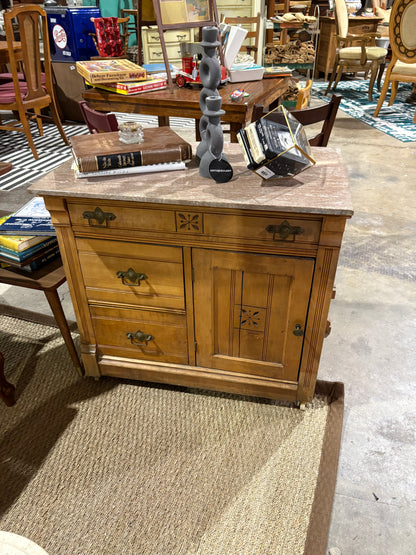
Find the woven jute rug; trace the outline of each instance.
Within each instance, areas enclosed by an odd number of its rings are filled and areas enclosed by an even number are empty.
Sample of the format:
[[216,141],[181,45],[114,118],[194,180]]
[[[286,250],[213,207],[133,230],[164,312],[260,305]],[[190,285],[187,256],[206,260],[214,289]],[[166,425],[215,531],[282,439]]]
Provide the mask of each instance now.
[[76,374],[57,328],[4,315],[0,315],[0,350],[5,356],[6,378],[16,386],[17,403],[12,407],[0,406],[0,530],[24,536],[39,545],[51,555],[122,554],[133,555],[210,554],[325,554],[336,476],[343,415],[343,385],[320,381],[314,401],[303,412],[288,403],[204,391],[103,378],[99,381],[81,378]]

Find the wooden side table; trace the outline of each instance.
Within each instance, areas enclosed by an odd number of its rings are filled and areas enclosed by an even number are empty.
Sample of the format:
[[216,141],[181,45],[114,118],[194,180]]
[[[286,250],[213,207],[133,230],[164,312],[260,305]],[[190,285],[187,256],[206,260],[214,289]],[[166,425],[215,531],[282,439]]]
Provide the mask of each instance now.
[[[65,273],[60,259],[56,259],[38,270],[30,274],[16,268],[0,269],[0,283],[28,288],[36,290],[40,290],[44,292],[65,342],[73,363],[79,374],[82,374],[82,368],[60,301],[57,291],[58,287],[66,281]],[[5,380],[4,371],[4,357],[0,352],[0,396],[8,406],[12,406],[15,402],[14,394],[15,390],[14,386]]]

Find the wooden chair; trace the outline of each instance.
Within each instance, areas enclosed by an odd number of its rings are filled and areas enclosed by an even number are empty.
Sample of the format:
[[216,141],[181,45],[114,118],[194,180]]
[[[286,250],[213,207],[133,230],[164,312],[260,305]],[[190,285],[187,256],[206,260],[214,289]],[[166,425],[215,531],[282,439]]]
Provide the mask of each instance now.
[[[129,37],[131,33],[128,31],[128,27],[130,18],[128,15],[127,17],[117,18],[117,24],[119,27],[120,34],[120,38],[122,43],[122,54],[119,56],[114,57],[121,58],[127,58],[128,43]],[[97,50],[98,56],[92,56],[91,59],[100,59],[112,56],[103,56],[100,52],[100,48],[98,42],[97,35],[94,33],[89,33],[92,39]],[[89,19],[93,22],[97,19],[103,19],[101,18],[93,18],[93,17]],[[104,37],[104,41],[106,41],[106,37]]]
[[[328,143],[342,97],[340,94],[334,93],[330,102],[319,106],[300,110],[291,110],[290,113],[295,116],[298,121],[304,126],[308,126],[313,124],[322,123],[321,131],[308,139],[311,146],[326,147]],[[253,107],[252,121],[255,121],[267,113],[261,105],[257,104]]]
[[221,22],[232,25],[239,26],[250,29],[247,34],[245,40],[250,40],[249,44],[243,44],[241,48],[242,51],[245,51],[256,59],[259,48],[259,39],[261,28],[261,15],[258,11],[257,16],[253,17],[229,17],[222,14],[220,18]]
[[[373,117],[377,117],[384,101],[391,82],[391,93],[388,105],[392,105],[394,101],[398,88],[399,82],[409,82],[416,85],[416,44],[415,40],[416,18],[416,0],[395,0],[392,9],[389,26],[390,45],[392,52],[392,58],[387,70],[381,93]],[[416,112],[412,123],[416,123]]]
[[[371,101],[374,84],[378,73],[379,77],[377,81],[378,90],[380,90],[381,78],[384,69],[387,52],[385,48],[374,46],[376,37],[380,37],[379,33],[369,33],[361,35],[353,35],[348,33],[348,15],[345,0],[335,0],[335,10],[337,33],[336,39],[337,43],[337,50],[332,73],[325,94],[329,92],[334,81],[333,90],[335,90],[341,77],[342,73],[349,72],[354,73],[361,72],[370,73],[370,79],[368,95],[369,100]],[[355,43],[359,42],[359,46],[352,46],[353,41]]]
[[114,131],[118,131],[118,123],[116,117],[114,113],[109,113],[99,112],[91,108],[85,100],[79,101],[79,103],[82,115],[88,127],[91,134],[102,133]]
[[310,96],[313,82],[310,78],[306,83],[305,87],[300,89],[298,94],[296,107],[295,108],[296,110],[300,110],[308,107],[310,99]]
[[[49,108],[54,122],[65,144],[69,144],[60,120],[52,80],[52,76],[48,27],[46,13],[40,6],[28,4],[18,6],[4,13],[4,24],[8,48],[10,66],[13,82],[0,84],[0,109],[13,112],[16,120],[0,125],[0,129],[21,132],[25,133],[33,155],[35,159],[39,158],[31,133],[29,120],[35,119],[41,136],[43,135],[42,118],[48,117],[40,113],[44,108]],[[16,59],[13,47],[13,21],[18,23],[20,33],[21,51],[21,60]],[[19,63],[21,64],[25,78],[24,82],[19,80]],[[40,36],[42,37],[43,45],[42,52]]]

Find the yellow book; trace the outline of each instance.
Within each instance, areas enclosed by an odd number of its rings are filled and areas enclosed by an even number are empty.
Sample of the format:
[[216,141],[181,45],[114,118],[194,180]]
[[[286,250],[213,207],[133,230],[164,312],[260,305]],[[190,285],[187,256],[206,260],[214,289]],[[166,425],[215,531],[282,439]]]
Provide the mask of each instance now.
[[[16,252],[21,252],[48,239],[47,237],[43,236],[20,236],[4,235],[0,235],[0,246],[6,247],[6,248]],[[12,214],[10,214],[0,218],[0,225],[6,221]]]

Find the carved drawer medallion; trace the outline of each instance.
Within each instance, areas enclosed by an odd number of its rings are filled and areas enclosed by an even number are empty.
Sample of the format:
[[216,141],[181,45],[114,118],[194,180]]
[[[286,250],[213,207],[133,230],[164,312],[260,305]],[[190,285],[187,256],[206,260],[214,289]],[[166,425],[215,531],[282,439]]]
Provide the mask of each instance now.
[[196,212],[178,211],[175,213],[176,221],[176,228],[178,232],[203,233],[203,214]]

